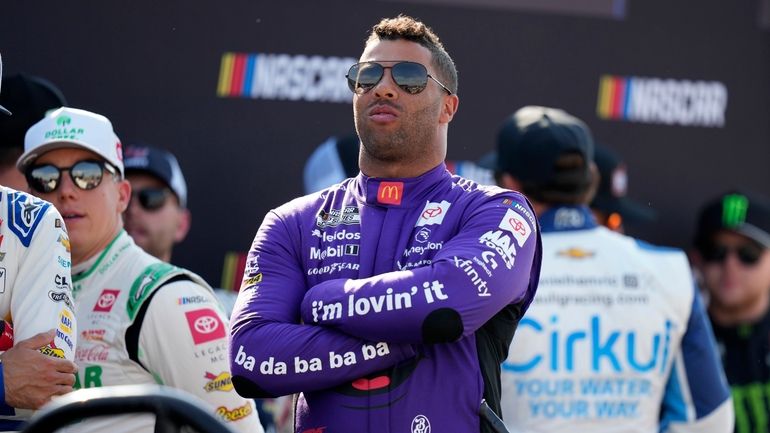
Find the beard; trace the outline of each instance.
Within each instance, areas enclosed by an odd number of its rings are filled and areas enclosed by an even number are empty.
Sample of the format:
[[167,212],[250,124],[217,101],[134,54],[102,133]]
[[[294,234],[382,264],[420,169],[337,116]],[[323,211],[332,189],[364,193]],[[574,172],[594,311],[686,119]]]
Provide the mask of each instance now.
[[357,109],[354,113],[355,126],[364,151],[374,159],[386,162],[395,162],[416,159],[425,154],[433,143],[437,134],[436,128],[442,99],[438,99],[435,103],[431,104],[412,113],[406,113],[402,111],[399,117],[400,124],[394,129],[379,128],[371,122],[365,114],[359,113]]

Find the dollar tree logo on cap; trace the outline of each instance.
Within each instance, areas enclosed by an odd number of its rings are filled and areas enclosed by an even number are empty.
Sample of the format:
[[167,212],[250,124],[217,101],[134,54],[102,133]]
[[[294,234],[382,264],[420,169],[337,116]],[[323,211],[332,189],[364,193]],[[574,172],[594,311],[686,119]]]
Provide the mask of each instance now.
[[723,208],[722,216],[723,224],[727,227],[735,227],[745,222],[749,203],[748,198],[739,194],[729,194],[724,197],[722,202]]
[[63,115],[57,118],[56,122],[59,127],[63,127],[68,125],[71,123],[71,119],[69,116]]

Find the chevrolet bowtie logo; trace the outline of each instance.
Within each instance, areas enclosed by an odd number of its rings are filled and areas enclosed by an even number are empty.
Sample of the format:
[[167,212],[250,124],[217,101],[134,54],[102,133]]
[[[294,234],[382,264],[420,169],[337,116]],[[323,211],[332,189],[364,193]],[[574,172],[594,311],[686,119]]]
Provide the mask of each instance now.
[[377,200],[379,203],[395,205],[400,205],[403,195],[403,182],[380,182],[377,195]]

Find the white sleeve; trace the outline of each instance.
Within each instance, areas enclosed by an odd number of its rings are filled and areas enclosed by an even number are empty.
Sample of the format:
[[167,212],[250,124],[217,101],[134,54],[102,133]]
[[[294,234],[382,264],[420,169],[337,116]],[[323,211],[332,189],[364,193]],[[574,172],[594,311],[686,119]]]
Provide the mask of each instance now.
[[227,320],[213,293],[193,282],[185,280],[173,282],[159,288],[152,298],[140,330],[138,356],[140,361],[156,378],[159,383],[186,391],[200,398],[211,405],[213,414],[240,432],[263,433],[254,402],[237,394],[232,385],[228,359]]
[[18,342],[54,328],[57,330],[52,350],[44,350],[46,354],[73,360],[77,333],[72,301],[69,240],[60,213],[52,206],[48,206],[42,218],[35,227],[28,247],[24,248],[18,238],[19,263],[18,272],[12,289],[11,312],[14,334],[14,341]]

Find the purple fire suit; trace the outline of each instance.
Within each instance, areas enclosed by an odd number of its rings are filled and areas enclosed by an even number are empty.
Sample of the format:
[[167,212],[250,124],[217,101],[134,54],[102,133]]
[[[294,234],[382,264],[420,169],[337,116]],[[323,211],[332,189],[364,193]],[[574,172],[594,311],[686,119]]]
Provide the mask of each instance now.
[[297,199],[268,213],[257,233],[249,253],[242,288],[231,319],[230,364],[236,391],[250,398],[298,393],[294,430],[299,433],[380,432],[411,433],[488,431],[489,427],[478,415],[483,398],[499,414],[500,370],[518,322],[535,294],[540,269],[541,247],[538,223],[527,200],[521,194],[491,186],[483,186],[450,174],[443,163],[420,177],[404,179],[371,178],[362,174],[323,191]]

